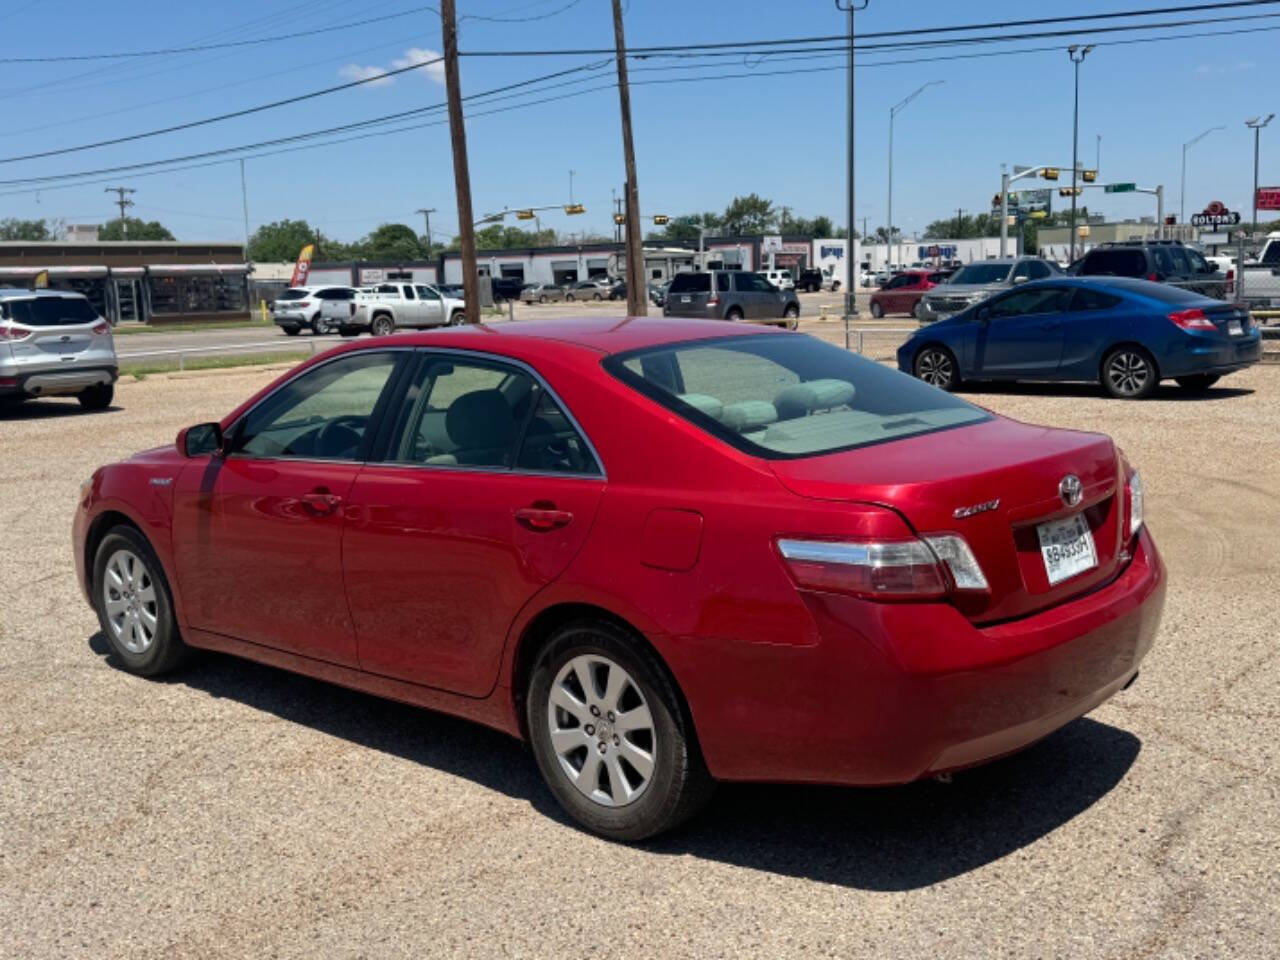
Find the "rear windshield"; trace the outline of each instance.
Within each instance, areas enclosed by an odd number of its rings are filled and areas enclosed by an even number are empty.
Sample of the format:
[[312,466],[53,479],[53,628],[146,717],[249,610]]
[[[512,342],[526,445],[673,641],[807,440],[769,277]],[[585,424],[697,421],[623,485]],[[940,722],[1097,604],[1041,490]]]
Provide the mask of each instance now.
[[84,297],[40,297],[28,300],[12,300],[4,304],[4,315],[15,323],[32,327],[70,325],[96,323],[100,319],[96,311]]
[[800,458],[856,448],[988,420],[990,415],[967,402],[875,362],[805,335],[780,334],[734,337],[649,348],[608,357],[604,364],[615,376],[701,428],[751,455],[772,459]]
[[682,293],[710,292],[710,275],[705,273],[694,273],[684,272],[676,275],[671,282],[669,293],[673,294]]
[[1010,271],[1010,265],[1006,263],[981,263],[965,266],[951,276],[948,282],[954,284],[982,284],[1003,282],[1008,276]]
[[292,288],[284,291],[277,299],[283,301],[306,299],[311,293],[304,289]]

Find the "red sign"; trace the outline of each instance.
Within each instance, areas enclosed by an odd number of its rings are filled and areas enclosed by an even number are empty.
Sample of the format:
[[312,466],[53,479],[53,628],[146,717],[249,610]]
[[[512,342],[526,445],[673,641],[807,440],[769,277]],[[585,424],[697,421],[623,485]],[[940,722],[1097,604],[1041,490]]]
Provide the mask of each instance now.
[[1280,210],[1280,187],[1259,187],[1257,191],[1256,204],[1257,208],[1261,210]]

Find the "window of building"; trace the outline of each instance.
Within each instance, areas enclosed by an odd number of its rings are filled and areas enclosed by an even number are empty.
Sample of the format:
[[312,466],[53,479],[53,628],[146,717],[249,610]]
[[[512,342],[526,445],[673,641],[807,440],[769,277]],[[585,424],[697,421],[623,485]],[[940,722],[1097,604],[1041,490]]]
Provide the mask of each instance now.
[[230,275],[212,275],[148,276],[148,282],[152,315],[174,315],[243,312],[248,310],[247,283],[244,274]]

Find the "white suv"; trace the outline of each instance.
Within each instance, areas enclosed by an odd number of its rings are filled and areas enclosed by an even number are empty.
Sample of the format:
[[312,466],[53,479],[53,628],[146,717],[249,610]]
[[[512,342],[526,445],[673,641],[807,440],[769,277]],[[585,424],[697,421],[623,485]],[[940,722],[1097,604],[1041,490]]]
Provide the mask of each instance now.
[[305,286],[286,289],[271,303],[270,308],[274,323],[290,336],[297,335],[304,327],[310,329],[317,335],[333,332],[350,321],[355,312],[356,291],[352,287],[338,286]]
[[98,410],[107,408],[113,399],[113,385],[118,375],[118,363],[109,324],[81,294],[54,290],[0,289],[0,400],[75,395],[85,409]]

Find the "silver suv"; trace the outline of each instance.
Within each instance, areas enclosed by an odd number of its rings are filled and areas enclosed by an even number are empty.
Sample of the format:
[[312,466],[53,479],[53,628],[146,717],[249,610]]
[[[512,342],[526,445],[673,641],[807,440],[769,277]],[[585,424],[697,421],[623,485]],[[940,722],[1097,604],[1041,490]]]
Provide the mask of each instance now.
[[921,299],[916,315],[923,324],[947,318],[995,294],[1026,281],[1044,279],[1062,272],[1055,263],[1036,257],[1017,257],[979,261],[966,265],[950,276],[946,282],[930,289]]
[[663,307],[664,316],[688,317],[769,323],[794,329],[798,324],[799,302],[794,290],[781,290],[759,273],[735,270],[711,270],[702,272],[682,272],[675,275],[670,284]]
[[113,385],[118,375],[118,363],[109,324],[81,294],[54,290],[0,289],[0,400],[18,400],[48,396],[76,396],[83,407],[93,410],[107,409],[113,398]]

